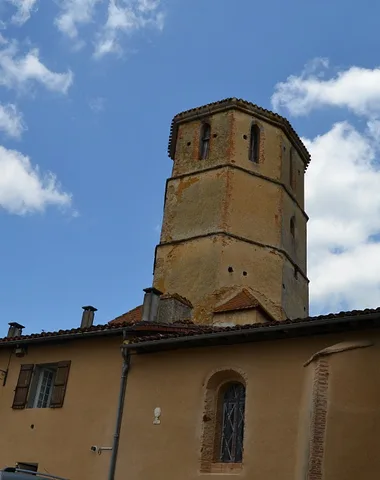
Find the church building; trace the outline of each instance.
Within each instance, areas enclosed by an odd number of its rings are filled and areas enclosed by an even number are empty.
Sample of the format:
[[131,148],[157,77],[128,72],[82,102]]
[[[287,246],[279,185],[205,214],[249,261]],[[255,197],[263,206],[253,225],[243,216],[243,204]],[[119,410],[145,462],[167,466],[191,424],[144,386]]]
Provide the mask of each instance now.
[[0,391],[0,467],[22,462],[73,480],[194,480],[204,478],[286,480],[373,480],[380,475],[377,439],[380,432],[380,376],[376,373],[380,358],[380,308],[310,317],[307,269],[307,216],[304,205],[304,178],[311,156],[287,119],[243,100],[230,98],[177,114],[171,124],[168,153],[173,162],[172,176],[166,182],[163,222],[160,241],[155,250],[153,285],[145,289],[143,304],[104,325],[93,325],[95,308],[86,306],[80,328],[28,336],[22,335],[22,325],[14,324],[8,336],[0,341],[0,372],[6,372]]

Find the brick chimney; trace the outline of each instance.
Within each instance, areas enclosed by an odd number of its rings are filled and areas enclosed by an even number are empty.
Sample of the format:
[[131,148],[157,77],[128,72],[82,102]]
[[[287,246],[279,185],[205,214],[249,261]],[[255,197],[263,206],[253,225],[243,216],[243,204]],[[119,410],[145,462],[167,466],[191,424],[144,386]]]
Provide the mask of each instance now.
[[165,294],[161,296],[158,309],[157,320],[158,323],[175,323],[187,321],[191,320],[192,310],[193,307],[190,301],[183,297],[177,294]]
[[80,329],[81,328],[90,328],[93,324],[95,312],[98,310],[95,307],[91,306],[85,306],[81,308],[83,309],[83,311],[81,325]]
[[9,338],[18,337],[22,335],[22,331],[25,327],[22,325],[16,322],[10,322],[9,324],[9,328],[7,336]]
[[144,289],[145,294],[144,297],[142,317],[142,322],[155,322],[157,319],[158,308],[160,297],[163,293],[153,287],[151,287]]

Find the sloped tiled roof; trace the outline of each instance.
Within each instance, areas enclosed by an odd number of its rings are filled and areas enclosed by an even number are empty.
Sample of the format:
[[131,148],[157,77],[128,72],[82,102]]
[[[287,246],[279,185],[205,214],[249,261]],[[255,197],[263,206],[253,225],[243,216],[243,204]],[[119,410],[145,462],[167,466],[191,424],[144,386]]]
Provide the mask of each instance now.
[[95,325],[87,329],[78,328],[33,334],[10,338],[6,337],[0,339],[0,347],[22,343],[36,343],[44,341],[57,341],[113,335],[122,335],[123,329],[132,337],[131,344],[142,344],[178,338],[190,339],[194,337],[201,338],[205,336],[240,332],[245,336],[251,332],[255,332],[275,330],[281,328],[284,332],[290,329],[295,333],[298,329],[304,331],[307,326],[311,327],[323,324],[327,326],[338,324],[344,329],[349,329],[350,324],[359,329],[368,322],[375,327],[380,327],[380,308],[348,311],[298,319],[279,321],[271,321],[261,324],[255,324],[239,325],[228,327],[195,324],[190,321],[186,321],[169,324],[160,324],[138,320],[138,312],[143,307],[139,306],[125,314],[127,321],[114,324],[110,322],[103,325]]
[[273,124],[277,124],[293,141],[302,156],[306,169],[310,161],[310,155],[302,141],[287,119],[271,111],[245,100],[232,97],[187,110],[176,115],[173,119],[171,125],[168,149],[168,153],[170,158],[174,159],[177,136],[178,125],[183,122],[196,118],[209,115],[220,111],[234,108],[249,112],[254,115],[260,115]]
[[0,338],[0,346],[5,346],[11,344],[36,342],[41,341],[56,341],[68,339],[74,339],[114,335],[121,335],[125,329],[132,335],[136,332],[142,334],[155,334],[159,332],[164,334],[175,333],[180,333],[186,331],[199,330],[197,325],[190,321],[184,321],[168,324],[164,324],[156,322],[146,322],[138,321],[132,322],[130,318],[129,321],[120,322],[113,324],[109,323],[100,325],[95,325],[88,328],[78,328],[48,332],[44,332],[36,334],[24,335],[17,337],[8,337]]
[[[340,325],[345,329],[365,327],[366,321],[371,322],[371,327],[380,327],[380,307],[375,309],[356,310],[318,316],[279,321],[272,321],[263,323],[240,325],[226,327],[212,326],[202,326],[199,328],[191,328],[187,331],[165,334],[159,333],[142,337],[135,336],[129,343],[138,347],[138,344],[154,343],[158,345],[162,341],[166,341],[183,338],[189,346],[193,337],[200,339],[215,335],[215,337],[233,332],[237,333],[241,332],[243,336],[247,336],[249,333],[282,329],[287,335],[290,328],[295,334],[297,330],[305,329],[305,327],[313,327],[326,326],[328,331],[329,326]],[[314,334],[311,330],[309,334]]]
[[127,325],[123,324],[114,325],[104,324],[101,325],[94,325],[88,328],[77,328],[61,330],[49,332],[36,333],[27,335],[23,335],[16,337],[8,337],[0,338],[0,345],[9,343],[26,341],[39,339],[43,339],[45,340],[68,337],[72,338],[73,337],[98,336],[100,333],[105,335],[111,333],[117,334],[122,332],[122,329]]
[[132,323],[138,322],[142,320],[142,305],[140,305],[108,322],[109,325],[116,325],[126,323],[134,324]]
[[254,308],[260,305],[256,298],[248,291],[245,289],[243,289],[233,297],[224,303],[215,308],[214,313],[221,313],[245,309],[249,309]]

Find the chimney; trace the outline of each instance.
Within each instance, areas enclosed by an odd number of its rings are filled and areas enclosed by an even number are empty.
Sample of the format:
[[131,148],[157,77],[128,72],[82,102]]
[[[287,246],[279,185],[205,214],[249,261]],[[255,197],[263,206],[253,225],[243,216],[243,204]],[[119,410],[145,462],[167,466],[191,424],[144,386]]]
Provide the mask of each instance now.
[[7,336],[9,338],[18,337],[22,335],[22,331],[25,327],[22,325],[16,322],[10,322],[9,324],[9,328]]
[[143,307],[142,320],[144,322],[155,322],[157,317],[158,308],[160,297],[163,293],[153,287],[149,287],[151,288],[144,289],[145,294],[144,297]]
[[86,328],[90,328],[93,324],[94,319],[94,315],[97,310],[95,307],[91,306],[84,306],[83,308],[82,306],[83,312],[82,316],[81,327],[79,327],[83,329]]
[[163,294],[160,299],[157,318],[157,323],[178,323],[185,322],[191,320],[192,312],[193,307],[190,301],[183,297],[177,294]]

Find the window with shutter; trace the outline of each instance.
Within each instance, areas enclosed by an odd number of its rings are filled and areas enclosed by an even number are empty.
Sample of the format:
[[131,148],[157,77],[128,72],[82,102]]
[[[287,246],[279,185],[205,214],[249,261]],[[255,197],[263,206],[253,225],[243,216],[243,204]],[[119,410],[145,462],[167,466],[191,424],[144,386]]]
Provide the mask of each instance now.
[[31,382],[34,366],[33,364],[23,364],[21,366],[17,384],[16,386],[15,393],[12,406],[13,409],[23,409],[26,407],[28,396],[28,394]]
[[63,361],[55,364],[23,365],[22,364],[12,407],[15,409],[27,408],[62,408],[65,395],[71,361]]
[[50,405],[55,375],[56,377],[56,365],[50,366],[37,366],[35,373],[34,388],[31,393],[30,406],[34,408],[46,408],[50,406]]
[[58,363],[57,368],[57,372],[55,377],[54,384],[51,397],[50,406],[52,408],[61,408],[63,405],[69,373],[71,362],[69,361],[63,361]]

